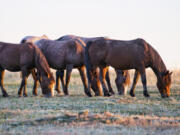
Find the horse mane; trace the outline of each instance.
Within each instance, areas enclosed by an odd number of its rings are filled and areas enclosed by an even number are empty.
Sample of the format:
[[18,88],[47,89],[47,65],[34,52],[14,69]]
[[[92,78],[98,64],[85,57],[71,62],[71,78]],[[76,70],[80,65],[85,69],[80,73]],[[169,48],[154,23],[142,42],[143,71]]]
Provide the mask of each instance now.
[[158,74],[158,72],[164,73],[163,72],[167,71],[166,67],[160,55],[150,44],[146,42],[146,43],[149,47],[148,46],[149,50],[149,54],[151,59],[151,66],[156,75]]
[[40,72],[41,76],[43,74],[47,75],[47,76],[51,74],[50,70],[49,65],[47,62],[46,58],[45,57],[39,48],[35,45],[34,46],[34,51],[35,63],[37,70],[38,68],[38,72]]
[[86,45],[82,39],[80,38],[75,38],[74,40],[78,42],[83,48],[87,46]]

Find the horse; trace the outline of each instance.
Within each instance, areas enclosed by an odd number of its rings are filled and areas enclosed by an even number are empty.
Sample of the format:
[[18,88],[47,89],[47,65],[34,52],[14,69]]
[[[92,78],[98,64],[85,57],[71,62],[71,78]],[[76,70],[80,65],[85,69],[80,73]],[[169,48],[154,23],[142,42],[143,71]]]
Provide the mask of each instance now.
[[20,87],[18,91],[18,94],[21,98],[22,94],[22,89],[23,91],[23,95],[26,96],[27,96],[27,77],[31,71],[32,70],[35,68],[37,69],[39,77],[40,83],[42,89],[42,93],[46,96],[48,97],[50,96],[54,96],[54,92],[53,88],[54,84],[55,83],[54,78],[51,72],[48,64],[45,58],[45,57],[38,47],[37,47],[31,43],[17,44],[8,43],[0,42],[0,84],[3,96],[4,97],[8,97],[8,95],[4,87],[3,82],[4,74],[6,69],[7,70],[12,72],[16,72],[21,71],[22,73],[22,79]]
[[[84,48],[83,43],[79,43],[82,42],[76,39],[65,41],[58,41],[43,39],[40,40],[36,41],[35,43],[40,50],[42,51],[46,58],[51,68],[61,71],[64,75],[64,69],[66,69],[66,82],[64,82],[64,78],[62,78],[62,82],[63,90],[65,95],[69,95],[68,88],[69,83],[71,74],[73,68],[77,68],[79,70],[81,77],[82,83],[83,81],[84,90],[85,94],[89,96],[93,96],[87,90],[87,82],[85,73],[84,56]],[[102,93],[98,91],[94,93],[97,95],[101,94]],[[57,89],[56,89],[57,91],[59,90]],[[63,76],[62,74],[61,77]]]
[[171,76],[172,72],[166,69],[166,67],[161,57],[155,49],[148,43],[143,39],[140,38],[132,40],[125,41],[121,40],[117,40],[101,38],[101,39],[93,41],[87,43],[87,45],[85,49],[85,57],[87,73],[88,81],[88,90],[90,89],[91,83],[91,78],[90,74],[98,67],[102,68],[102,72],[100,73],[102,86],[103,86],[103,91],[107,92],[107,88],[105,82],[105,75],[107,71],[107,66],[111,66],[115,68],[116,69],[127,70],[131,69],[135,69],[135,73],[132,87],[130,91],[130,94],[133,98],[135,95],[134,90],[138,80],[139,76],[141,76],[141,78],[143,86],[143,93],[145,97],[150,97],[150,96],[147,90],[146,78],[146,74],[145,69],[149,67],[152,69],[155,74],[157,78],[157,87],[162,98],[168,97],[170,96]]
[[[119,95],[123,95],[126,94],[127,89],[130,83],[130,78],[128,70],[124,71],[124,72],[120,70],[116,70],[116,76],[115,83],[116,81],[116,86],[118,90]],[[75,39],[81,40],[82,41],[86,44],[90,41],[94,41],[103,37],[94,37],[90,38],[77,36],[73,35],[66,35],[64,36],[63,36],[57,39],[57,41],[65,41]],[[106,77],[106,81],[108,86],[109,92],[111,95],[115,93],[114,92],[111,85],[110,80],[109,74],[109,70],[107,70]],[[64,74],[57,71],[56,74],[56,79],[59,78],[60,78],[60,74]],[[60,82],[56,81],[56,89],[60,89],[57,87],[59,87],[58,83]],[[99,83],[99,82],[98,78],[96,78],[97,84],[100,84]],[[101,87],[95,89],[102,89],[100,88]],[[95,75],[98,77],[100,75]],[[95,83],[95,79],[93,82]],[[97,71],[96,74],[98,74]],[[105,95],[107,94],[105,93],[104,93]],[[98,85],[96,85],[98,86],[100,85]],[[102,90],[98,90],[100,91]],[[108,93],[107,95],[109,95]],[[123,73],[125,74],[122,74]]]

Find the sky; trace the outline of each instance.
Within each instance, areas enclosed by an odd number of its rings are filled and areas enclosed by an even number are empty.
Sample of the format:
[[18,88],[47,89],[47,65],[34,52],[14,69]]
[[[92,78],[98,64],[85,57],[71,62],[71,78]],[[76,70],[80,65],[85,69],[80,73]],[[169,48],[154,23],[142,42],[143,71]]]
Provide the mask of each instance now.
[[180,69],[180,0],[0,0],[0,41],[4,42],[17,43],[24,37],[29,35],[38,36],[45,34],[51,39],[56,39],[67,34],[71,34],[88,37],[105,36],[113,39],[124,40],[129,40],[137,38],[143,38],[157,50],[161,56],[168,69]]

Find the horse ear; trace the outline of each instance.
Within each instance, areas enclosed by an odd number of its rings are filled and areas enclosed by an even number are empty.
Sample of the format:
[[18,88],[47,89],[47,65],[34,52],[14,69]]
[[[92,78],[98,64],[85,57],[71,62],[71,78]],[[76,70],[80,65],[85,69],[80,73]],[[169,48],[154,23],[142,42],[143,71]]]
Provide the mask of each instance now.
[[48,37],[44,34],[41,36],[46,39],[48,39]]
[[170,72],[169,75],[171,76],[173,72]]
[[166,77],[167,75],[171,75],[173,73],[168,70],[169,71],[165,72]]

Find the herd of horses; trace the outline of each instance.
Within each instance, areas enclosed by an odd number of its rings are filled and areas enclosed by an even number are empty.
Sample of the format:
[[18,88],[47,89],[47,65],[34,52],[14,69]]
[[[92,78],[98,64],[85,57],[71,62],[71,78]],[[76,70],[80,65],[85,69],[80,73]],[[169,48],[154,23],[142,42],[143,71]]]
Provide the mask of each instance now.
[[[29,36],[24,37],[19,44],[15,44],[0,42],[0,85],[3,97],[7,97],[8,95],[3,84],[4,71],[8,70],[12,72],[16,72],[21,71],[22,75],[22,79],[20,87],[18,91],[18,96],[27,96],[27,79],[30,74],[32,74],[34,80],[33,95],[37,95],[38,82],[39,82],[42,90],[42,94],[47,97],[54,97],[54,84],[56,92],[61,94],[60,87],[60,80],[61,82],[64,95],[69,95],[68,86],[73,68],[77,68],[80,74],[84,89],[85,94],[90,97],[92,96],[91,88],[96,96],[110,96],[115,94],[110,83],[109,66],[114,68],[116,75],[115,81],[119,95],[123,95],[127,93],[127,88],[130,84],[130,76],[128,70],[135,69],[135,72],[132,86],[130,90],[130,94],[133,98],[135,95],[135,87],[140,76],[143,84],[143,93],[146,98],[150,96],[147,90],[146,77],[145,69],[149,67],[153,70],[157,78],[157,87],[162,98],[170,97],[171,74],[173,73],[168,71],[162,59],[156,50],[148,43],[144,40],[139,38],[134,40],[125,41],[119,40],[115,40],[104,37],[86,38],[73,35],[65,35],[55,40],[51,40],[46,36],[44,35],[40,37]],[[56,69],[56,84],[52,73],[49,68]],[[65,80],[64,75],[66,69]]]

